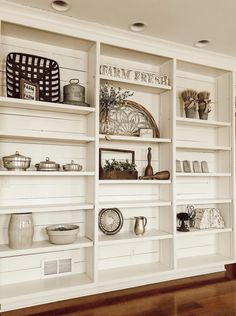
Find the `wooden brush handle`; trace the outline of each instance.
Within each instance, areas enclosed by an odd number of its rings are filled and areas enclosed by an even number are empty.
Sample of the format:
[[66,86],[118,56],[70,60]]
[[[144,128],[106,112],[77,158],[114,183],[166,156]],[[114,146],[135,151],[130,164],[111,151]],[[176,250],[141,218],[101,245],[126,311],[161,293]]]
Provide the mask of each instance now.
[[158,172],[151,176],[140,176],[139,179],[142,180],[152,180],[150,179],[159,180],[168,180],[170,178],[170,174],[169,171],[161,171],[159,172]]
[[154,174],[154,176],[156,176],[158,180],[168,180],[170,177],[170,172],[166,170],[162,171],[161,171]]
[[146,168],[145,169],[145,176],[153,176],[153,169],[151,165],[151,157],[152,159],[151,151],[151,147],[149,147],[148,150],[147,158],[148,162],[148,164]]

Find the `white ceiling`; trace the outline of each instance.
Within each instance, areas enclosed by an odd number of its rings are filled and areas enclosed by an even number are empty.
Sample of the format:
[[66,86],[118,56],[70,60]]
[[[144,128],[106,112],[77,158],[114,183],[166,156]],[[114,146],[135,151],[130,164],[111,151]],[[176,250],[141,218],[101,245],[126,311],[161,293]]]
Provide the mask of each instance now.
[[[225,54],[236,56],[236,0],[68,0],[71,6],[70,10],[63,14],[87,21],[94,22],[126,30],[128,30],[128,26],[134,22],[143,22],[147,24],[147,27],[143,34],[192,46],[194,42],[203,39],[207,39],[211,41],[210,45],[206,49]],[[54,11],[50,6],[51,0],[7,0],[13,2],[46,10]]]

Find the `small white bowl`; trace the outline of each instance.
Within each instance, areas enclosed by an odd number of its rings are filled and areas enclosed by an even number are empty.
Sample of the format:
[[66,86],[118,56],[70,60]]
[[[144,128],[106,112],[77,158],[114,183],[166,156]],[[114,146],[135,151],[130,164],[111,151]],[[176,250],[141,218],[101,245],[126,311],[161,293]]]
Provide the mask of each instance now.
[[53,225],[46,227],[46,230],[49,237],[49,241],[54,244],[61,244],[59,245],[65,244],[69,244],[75,242],[76,239],[79,231],[79,227],[78,225],[66,224],[59,224],[57,225]]

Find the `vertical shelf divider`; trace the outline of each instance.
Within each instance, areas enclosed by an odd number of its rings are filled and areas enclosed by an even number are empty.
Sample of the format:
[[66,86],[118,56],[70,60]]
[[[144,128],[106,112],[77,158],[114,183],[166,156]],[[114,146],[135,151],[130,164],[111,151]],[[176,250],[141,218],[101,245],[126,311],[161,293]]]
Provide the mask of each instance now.
[[177,96],[176,87],[176,59],[173,59],[173,72],[172,77],[173,75],[172,94],[172,104],[173,108],[172,113],[172,120],[171,124],[172,130],[172,213],[173,219],[172,217],[173,233],[173,267],[174,271],[177,267],[176,248],[176,228],[177,224],[176,219],[176,100]]

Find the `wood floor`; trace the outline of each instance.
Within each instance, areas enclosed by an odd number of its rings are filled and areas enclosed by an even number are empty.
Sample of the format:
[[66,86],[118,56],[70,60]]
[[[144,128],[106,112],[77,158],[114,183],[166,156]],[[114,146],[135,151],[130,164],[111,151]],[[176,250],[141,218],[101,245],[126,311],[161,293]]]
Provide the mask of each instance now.
[[236,279],[232,279],[235,275],[235,269],[228,272],[227,278],[224,273],[217,273],[205,276],[191,278],[163,283],[103,294],[61,302],[53,303],[16,311],[1,313],[2,316],[24,316],[28,315],[47,316],[67,315],[72,316],[151,316],[199,316],[236,316]]

